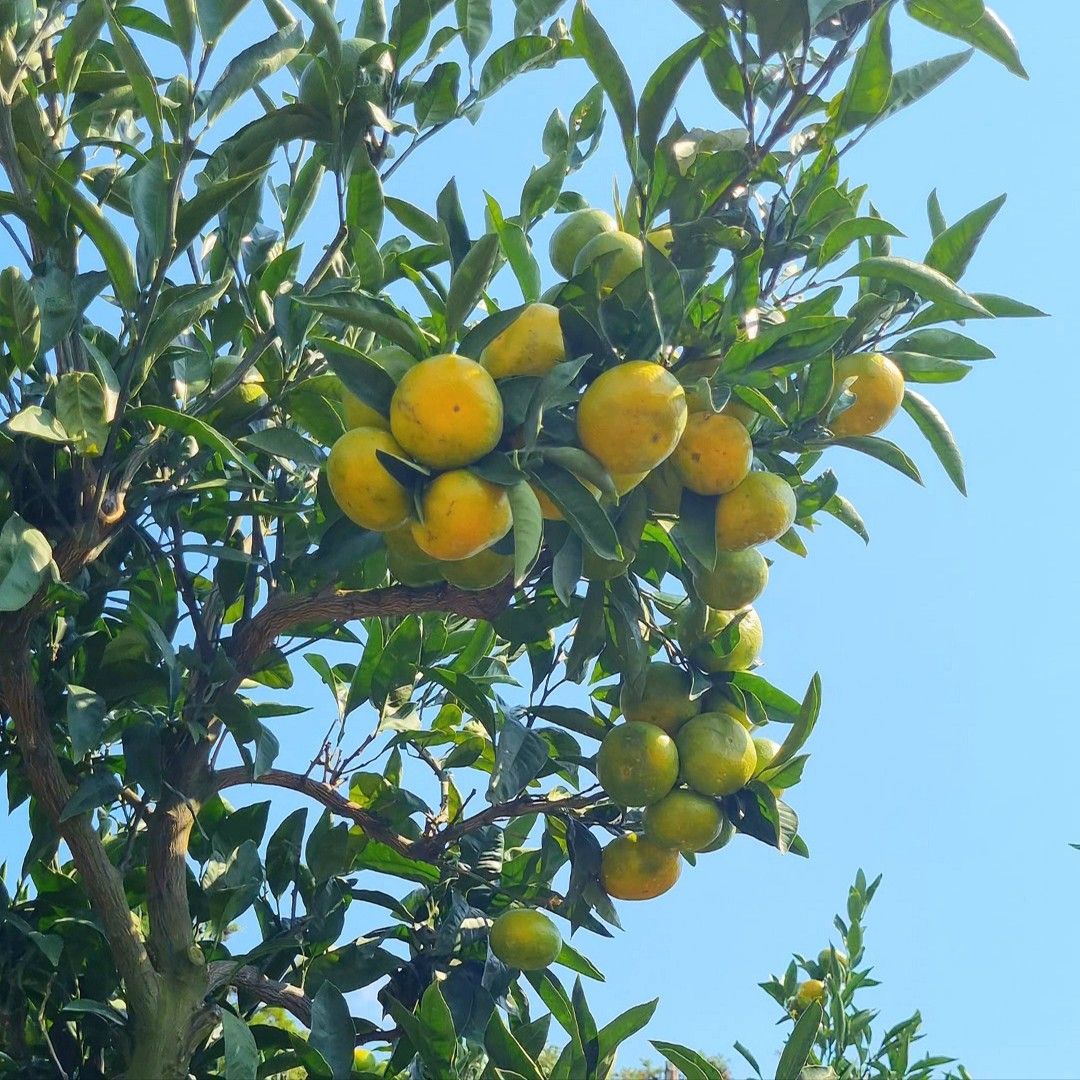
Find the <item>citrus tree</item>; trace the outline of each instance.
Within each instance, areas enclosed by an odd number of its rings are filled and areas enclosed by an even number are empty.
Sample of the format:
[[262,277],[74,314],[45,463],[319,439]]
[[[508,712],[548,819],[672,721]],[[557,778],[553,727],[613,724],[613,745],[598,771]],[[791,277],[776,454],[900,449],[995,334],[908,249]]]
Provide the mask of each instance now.
[[[851,147],[963,66],[971,50],[894,71],[889,24],[910,16],[1023,73],[1012,38],[982,0],[678,2],[690,38],[635,90],[607,31],[588,6],[551,0],[405,0],[329,6],[325,0],[166,0],[162,8],[102,0],[0,2],[0,216],[13,265],[0,274],[2,530],[0,534],[0,753],[11,809],[27,804],[32,839],[0,900],[0,1063],[19,1076],[397,1075],[601,1078],[655,1002],[598,1025],[573,974],[597,975],[569,932],[611,933],[618,901],[656,897],[737,833],[806,856],[791,800],[821,701],[816,677],[800,702],[755,671],[763,629],[752,605],[768,580],[767,542],[804,556],[810,530],[829,517],[867,536],[830,465],[855,451],[919,480],[916,464],[880,431],[903,408],[962,490],[961,458],[943,418],[915,386],[959,379],[990,352],[950,324],[1038,311],[958,284],[1001,199],[950,223],[931,197],[932,247],[918,260],[890,252],[896,229],[842,173]],[[596,87],[553,110],[516,206],[447,183],[432,207],[394,194],[416,147],[480,113],[509,82],[554,64],[588,65]],[[614,206],[590,208],[571,183],[608,126],[627,152]],[[700,118],[674,112],[681,84],[699,69],[716,99]],[[383,1022],[358,1017],[347,994],[378,983]],[[289,695],[298,663],[326,684],[320,703]],[[279,734],[314,723],[310,755],[280,754]],[[282,788],[304,805],[282,817],[272,804]],[[557,218],[547,257],[533,238]],[[543,1055],[554,1020],[558,1055]]]

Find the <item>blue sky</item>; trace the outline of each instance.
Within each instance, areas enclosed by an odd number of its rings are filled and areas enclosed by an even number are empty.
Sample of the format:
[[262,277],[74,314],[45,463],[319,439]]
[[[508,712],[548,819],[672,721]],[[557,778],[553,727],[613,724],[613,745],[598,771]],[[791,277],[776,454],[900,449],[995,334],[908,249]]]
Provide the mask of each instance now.
[[[1076,362],[1069,320],[1076,302],[1068,268],[1080,234],[1080,158],[1072,140],[1075,88],[1064,58],[1080,48],[1077,11],[1063,0],[999,0],[997,9],[1019,38],[1032,81],[1023,83],[980,56],[934,96],[891,121],[862,144],[847,165],[883,214],[907,234],[895,251],[919,259],[929,243],[924,200],[935,186],[950,220],[1006,190],[1011,197],[964,282],[971,289],[1007,293],[1055,314],[1050,320],[975,325],[974,333],[999,353],[961,384],[928,389],[951,423],[968,460],[969,499],[957,495],[905,417],[889,431],[924,465],[925,489],[872,462],[836,450],[830,462],[872,530],[870,547],[835,523],[817,532],[806,562],[777,549],[770,589],[759,605],[766,627],[765,661],[770,679],[798,694],[814,671],[821,672],[826,697],[804,781],[793,798],[812,858],[783,857],[745,838],[684,872],[677,889],[653,903],[621,906],[626,933],[610,941],[577,941],[608,975],[590,997],[601,1019],[658,994],[662,1003],[646,1035],[729,1055],[736,1038],[751,1047],[768,1070],[780,1041],[776,1007],[754,984],[783,968],[793,950],[813,955],[824,945],[858,866],[885,878],[869,917],[868,949],[883,985],[869,1000],[882,1012],[883,1028],[920,1008],[926,1021],[928,1051],[958,1055],[976,1076],[1074,1077],[1080,1048],[1076,1025],[1080,949],[1073,916],[1080,891],[1080,827],[1069,763],[1077,751],[1070,680],[1080,588],[1072,557],[1061,551],[1080,524],[1067,398]],[[512,208],[531,165],[541,163],[540,132],[555,104],[568,111],[592,82],[582,64],[530,75],[489,103],[479,124],[433,140],[398,171],[391,192],[427,208],[452,174],[478,232],[485,189]],[[594,0],[640,90],[660,59],[690,36],[691,26],[666,2]],[[609,204],[612,175],[626,176],[612,123],[603,149],[570,184],[597,205]],[[957,44],[916,27],[900,13],[894,20],[898,64],[955,51]],[[696,76],[679,103],[687,126],[734,126]],[[278,723],[284,759],[309,760],[313,723]],[[295,699],[329,704],[324,688],[299,665]],[[624,1061],[649,1051],[643,1036],[628,1045]],[[517,303],[512,281],[501,300]]]

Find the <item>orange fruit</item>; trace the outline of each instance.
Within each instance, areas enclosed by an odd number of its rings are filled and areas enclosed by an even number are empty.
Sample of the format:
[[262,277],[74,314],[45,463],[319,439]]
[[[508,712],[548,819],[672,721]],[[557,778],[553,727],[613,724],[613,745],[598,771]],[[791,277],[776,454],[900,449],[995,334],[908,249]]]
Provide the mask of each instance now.
[[612,474],[642,473],[654,468],[667,458],[676,447],[687,423],[687,404],[684,390],[675,377],[659,364],[649,361],[630,361],[606,370],[589,385],[578,404],[577,429],[583,447]]
[[432,558],[446,562],[467,559],[489,547],[503,537],[512,528],[512,512],[506,489],[463,470],[453,470],[439,475],[427,485],[422,498],[423,521],[412,523],[413,536],[419,548]]
[[680,856],[676,850],[663,847],[643,836],[629,834],[615,839],[603,850],[601,864],[601,883],[606,892],[614,898],[626,900],[643,900],[655,898],[669,890],[677,881],[681,871]]
[[793,526],[797,510],[797,502],[793,489],[782,477],[766,472],[751,472],[736,488],[719,498],[716,510],[717,549],[724,551],[732,551],[762,544],[780,537]]
[[439,469],[451,469],[470,464],[495,449],[503,432],[503,406],[498,390],[490,374],[476,361],[453,354],[444,354],[422,361],[404,373],[391,400],[390,428],[400,445],[418,462]]
[[524,971],[544,970],[553,963],[562,949],[562,937],[551,919],[539,911],[525,908],[516,908],[504,912],[495,919],[489,934],[489,944],[496,957],[509,966]]
[[535,303],[527,306],[515,320],[489,343],[480,355],[480,364],[496,379],[523,376],[544,376],[567,357],[558,308],[545,303]]
[[701,702],[690,698],[692,679],[688,672],[672,664],[661,662],[652,662],[646,667],[644,687],[640,698],[631,693],[629,684],[624,682],[620,694],[620,707],[627,721],[642,722],[655,725],[669,734],[674,734],[682,724],[701,711]]
[[724,821],[724,815],[716,800],[688,790],[676,789],[659,801],[646,808],[644,816],[644,835],[659,845],[683,851],[696,852],[707,848],[719,837]]
[[701,495],[722,495],[736,488],[749,474],[753,458],[753,446],[747,429],[735,418],[718,413],[696,412],[689,415],[684,433],[672,456],[677,473],[684,486]]
[[842,386],[845,380],[854,378],[846,390],[855,397],[855,402],[834,417],[830,424],[832,432],[839,437],[872,435],[883,429],[900,409],[904,395],[904,377],[899,367],[886,356],[875,353],[862,353],[848,356],[838,361],[835,367],[836,386]]
[[676,736],[681,777],[690,788],[702,795],[715,796],[730,795],[744,787],[752,777],[757,764],[754,743],[746,730],[736,719],[722,713],[705,713],[688,722]]
[[403,524],[413,511],[409,491],[389,473],[377,456],[378,449],[402,458],[407,455],[388,431],[360,427],[347,432],[338,439],[331,450],[326,466],[327,478],[333,496],[345,515],[364,528],[379,531],[391,530]]
[[612,728],[604,738],[597,756],[597,778],[612,801],[625,807],[645,806],[658,801],[670,792],[678,779],[679,761],[675,743],[667,733],[653,724],[631,721]]

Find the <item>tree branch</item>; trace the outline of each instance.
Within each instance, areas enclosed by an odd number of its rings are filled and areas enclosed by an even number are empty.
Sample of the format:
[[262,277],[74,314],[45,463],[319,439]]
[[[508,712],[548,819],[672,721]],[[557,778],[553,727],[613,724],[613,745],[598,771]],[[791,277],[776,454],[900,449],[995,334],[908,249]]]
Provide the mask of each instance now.
[[226,644],[237,674],[228,692],[232,692],[243,678],[250,674],[257,659],[272,646],[279,636],[299,624],[324,621],[343,622],[371,616],[398,616],[436,612],[446,612],[469,618],[492,620],[505,609],[512,593],[512,585],[508,582],[491,590],[472,592],[444,585],[421,589],[398,586],[369,590],[327,590],[314,594],[279,594],[271,600],[248,622],[235,632]]
[[247,784],[258,784],[290,789],[306,795],[338,815],[349,819],[361,827],[369,837],[383,843],[405,856],[412,857],[412,842],[398,834],[379,816],[353,802],[329,785],[310,777],[282,770],[272,769],[255,778],[248,766],[239,766],[217,771],[213,776],[214,791]]
[[55,751],[47,710],[33,667],[28,640],[30,620],[24,614],[37,606],[35,601],[15,619],[5,621],[4,648],[0,653],[0,691],[4,708],[13,720],[19,750],[32,791],[70,850],[93,907],[102,922],[118,971],[125,982],[128,1004],[133,1015],[145,1019],[154,1013],[159,991],[157,976],[150,962],[144,942],[131,915],[121,875],[112,864],[101,841],[84,813],[61,822],[60,817],[72,794]]
[[500,820],[525,816],[531,814],[556,814],[571,810],[588,808],[602,800],[603,794],[579,794],[572,796],[549,798],[540,798],[524,796],[510,802],[496,805],[449,826],[437,834],[422,840],[412,842],[408,853],[410,858],[423,861],[436,862],[441,853],[462,837],[471,832]]
[[268,978],[251,965],[236,966],[233,961],[218,961],[209,965],[208,971],[210,993],[227,986],[235,987],[240,992],[248,994],[267,1005],[282,1008],[289,1012],[305,1026],[311,1028],[312,1000],[298,988],[290,984]]

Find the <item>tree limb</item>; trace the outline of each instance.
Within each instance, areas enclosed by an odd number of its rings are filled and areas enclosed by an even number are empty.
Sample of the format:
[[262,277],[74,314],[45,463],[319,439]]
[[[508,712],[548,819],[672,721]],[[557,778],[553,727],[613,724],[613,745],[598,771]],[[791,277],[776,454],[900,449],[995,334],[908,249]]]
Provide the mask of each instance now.
[[233,986],[240,992],[248,994],[267,1005],[285,1009],[305,1026],[311,1027],[312,1000],[298,988],[290,984],[268,978],[251,965],[236,966],[233,961],[218,961],[209,965],[208,971],[210,992],[214,992],[226,986]]
[[402,855],[412,857],[412,842],[398,834],[379,816],[353,802],[329,785],[310,777],[282,770],[272,769],[255,778],[248,766],[240,766],[216,771],[212,782],[215,791],[246,784],[258,784],[290,789],[306,795],[338,815],[349,819],[362,828],[369,837],[385,844]]
[[226,644],[237,673],[235,684],[251,673],[258,658],[271,647],[279,636],[301,623],[330,621],[342,623],[370,616],[395,616],[444,612],[471,618],[492,620],[505,609],[512,593],[512,583],[505,583],[490,590],[472,592],[445,585],[416,589],[399,586],[368,590],[326,590],[313,594],[279,594],[268,602],[253,618],[236,631]]

